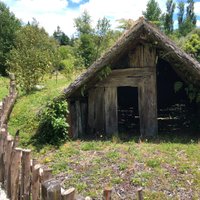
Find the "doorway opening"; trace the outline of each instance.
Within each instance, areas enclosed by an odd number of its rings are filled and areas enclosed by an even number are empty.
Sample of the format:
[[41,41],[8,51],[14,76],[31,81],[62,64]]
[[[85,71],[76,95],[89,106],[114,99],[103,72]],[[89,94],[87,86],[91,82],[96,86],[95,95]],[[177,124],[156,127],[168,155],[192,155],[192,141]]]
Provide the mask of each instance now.
[[129,136],[138,135],[140,131],[139,132],[140,127],[139,124],[140,124],[139,120],[138,97],[138,88],[136,87],[119,87],[117,88],[118,108],[118,129],[119,133],[127,133]]

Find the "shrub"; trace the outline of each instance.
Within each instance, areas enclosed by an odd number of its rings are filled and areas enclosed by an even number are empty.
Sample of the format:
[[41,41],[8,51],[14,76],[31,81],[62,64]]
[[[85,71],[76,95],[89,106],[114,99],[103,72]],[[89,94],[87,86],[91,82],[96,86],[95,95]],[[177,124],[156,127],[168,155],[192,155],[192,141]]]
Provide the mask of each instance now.
[[58,145],[63,142],[69,139],[68,134],[68,130],[69,126],[66,120],[68,112],[67,105],[67,101],[58,99],[53,101],[47,103],[47,104],[43,110],[38,115],[40,123],[39,122],[39,127],[35,136],[35,138],[39,143],[43,143],[43,144],[47,143],[55,145]]

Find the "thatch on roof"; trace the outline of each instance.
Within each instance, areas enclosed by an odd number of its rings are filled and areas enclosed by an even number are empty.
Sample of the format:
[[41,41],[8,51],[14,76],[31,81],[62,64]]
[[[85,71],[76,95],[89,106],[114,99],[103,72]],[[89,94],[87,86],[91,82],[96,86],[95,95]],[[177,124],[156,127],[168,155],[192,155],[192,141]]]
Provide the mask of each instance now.
[[65,89],[64,94],[67,98],[72,96],[84,86],[88,84],[105,66],[109,66],[122,55],[129,50],[133,46],[138,44],[138,41],[142,40],[151,42],[159,50],[160,54],[159,56],[165,60],[171,63],[171,64],[177,73],[182,76],[185,80],[197,85],[200,86],[200,63],[193,58],[182,50],[172,41],[152,24],[148,22],[143,18],[139,18],[128,31],[126,31],[114,45],[101,57],[90,66],[87,71],[77,78],[74,82],[70,84],[68,88]]

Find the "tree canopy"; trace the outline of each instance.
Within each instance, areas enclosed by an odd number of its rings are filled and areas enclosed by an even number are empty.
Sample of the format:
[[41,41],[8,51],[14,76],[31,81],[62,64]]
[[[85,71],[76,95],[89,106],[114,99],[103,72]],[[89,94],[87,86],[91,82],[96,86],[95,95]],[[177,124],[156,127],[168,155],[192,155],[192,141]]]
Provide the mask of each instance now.
[[15,32],[20,29],[21,24],[20,22],[4,3],[0,1],[0,74],[5,74],[6,72],[6,61],[9,53],[13,46],[15,39]]
[[158,25],[160,24],[161,16],[161,10],[158,3],[154,0],[149,0],[147,4],[146,11],[143,11],[143,14],[145,18],[153,23],[157,24]]
[[28,93],[33,89],[35,85],[39,83],[47,72],[52,71],[53,64],[55,60],[54,56],[57,49],[57,45],[54,40],[50,38],[43,28],[39,28],[37,24],[33,23],[34,24],[24,26],[16,32],[16,37],[14,47],[10,52],[8,63],[9,69],[11,72],[15,73],[17,81],[20,86],[24,91]]

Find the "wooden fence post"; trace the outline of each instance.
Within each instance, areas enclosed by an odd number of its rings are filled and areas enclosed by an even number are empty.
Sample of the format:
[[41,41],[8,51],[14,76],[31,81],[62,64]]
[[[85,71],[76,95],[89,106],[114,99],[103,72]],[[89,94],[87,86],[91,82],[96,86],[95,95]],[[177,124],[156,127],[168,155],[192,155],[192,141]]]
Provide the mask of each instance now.
[[142,187],[141,187],[139,188],[138,188],[137,192],[138,190],[138,200],[143,200],[144,198],[143,197],[142,190],[143,192]]
[[1,130],[0,129],[1,135],[1,143],[0,152],[1,150],[0,155],[0,182],[4,183],[5,167],[5,147],[7,144],[7,129],[5,125],[4,124]]
[[9,134],[7,137],[7,142],[6,142],[7,144],[5,146],[5,163],[4,178],[4,186],[7,191],[8,191],[9,183],[9,176],[10,178],[9,171],[11,163],[11,157],[12,151],[13,139]]
[[67,190],[62,192],[61,193],[62,198],[60,199],[65,200],[75,200],[75,188],[71,188]]
[[48,181],[45,181],[42,185],[42,200],[61,200],[61,188],[60,184],[57,180],[53,179],[52,179]]
[[46,168],[48,169],[43,169],[42,177],[41,178],[42,180],[41,181],[42,183],[52,178],[52,169]]
[[39,200],[40,198],[40,171],[41,165],[37,164],[35,165],[33,161],[32,180],[32,200]]
[[18,200],[19,192],[19,177],[21,162],[21,155],[22,149],[18,148],[15,148],[13,154],[11,165],[11,200]]
[[103,199],[106,200],[111,200],[111,196],[112,190],[111,188],[105,188],[103,192]]
[[21,195],[23,200],[29,200],[30,198],[30,188],[31,184],[30,186],[31,180],[31,164],[30,166],[31,158],[31,150],[22,150],[22,169],[21,176],[22,174],[21,179]]

